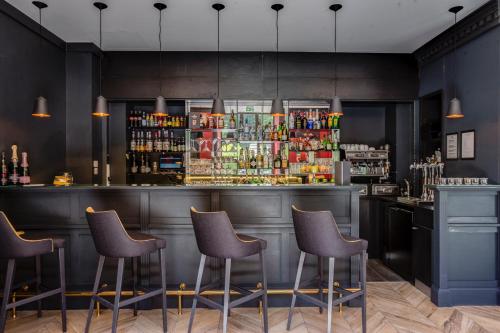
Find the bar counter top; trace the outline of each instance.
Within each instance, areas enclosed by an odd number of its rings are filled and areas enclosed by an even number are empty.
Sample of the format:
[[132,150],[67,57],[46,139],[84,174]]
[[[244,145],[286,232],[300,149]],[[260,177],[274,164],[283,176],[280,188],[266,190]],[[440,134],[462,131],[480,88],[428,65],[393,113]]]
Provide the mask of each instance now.
[[253,185],[249,184],[235,185],[141,185],[126,185],[122,184],[106,186],[104,185],[76,184],[69,186],[37,185],[19,186],[8,186],[0,187],[0,191],[5,190],[75,190],[90,190],[92,189],[107,190],[184,190],[188,189],[197,190],[276,190],[281,189],[296,190],[329,190],[352,191],[358,191],[362,188],[354,184],[350,185],[314,184],[292,185]]

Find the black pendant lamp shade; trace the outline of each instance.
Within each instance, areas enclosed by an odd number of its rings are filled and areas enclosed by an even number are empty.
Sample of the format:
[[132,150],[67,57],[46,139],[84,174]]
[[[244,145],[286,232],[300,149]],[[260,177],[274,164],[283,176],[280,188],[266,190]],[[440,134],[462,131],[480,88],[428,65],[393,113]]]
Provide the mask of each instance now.
[[[110,116],[108,109],[107,100],[102,95],[102,54],[99,57],[99,97],[97,97],[96,103],[94,111],[91,115],[98,117],[106,117]],[[108,7],[107,5],[101,2],[94,2],[94,6],[99,10],[99,47],[102,52],[102,11]]]
[[[342,103],[339,96],[337,94],[337,65],[335,57],[334,60],[334,97],[331,101],[330,106],[330,110],[329,115],[335,116],[339,117],[344,115],[342,107]],[[337,47],[337,12],[342,8],[342,4],[333,4],[328,8],[334,12],[334,52],[333,56],[336,57]]]
[[[451,119],[457,119],[464,117],[462,110],[460,101],[457,97],[456,88],[457,81],[456,83],[456,34],[454,34],[453,67],[453,73],[454,81],[453,79],[454,91],[454,97],[450,101],[448,110],[446,118]],[[457,18],[457,13],[463,9],[463,6],[455,6],[451,8],[448,11],[454,14],[454,23],[456,26]]]
[[168,116],[168,110],[165,98],[162,95],[162,36],[162,11],[168,7],[163,3],[158,2],[153,5],[159,12],[159,33],[158,37],[159,43],[159,95],[156,99],[155,107],[154,111],[154,115],[159,116]]
[[286,115],[285,114],[282,100],[279,96],[279,11],[285,7],[281,4],[274,4],[270,7],[276,11],[276,96],[272,103],[271,112],[272,115],[277,117]]
[[225,115],[225,110],[224,101],[220,97],[220,11],[225,8],[224,4],[216,3],[212,5],[213,9],[217,11],[217,93],[216,98],[214,98],[212,107],[211,111],[211,115],[215,117],[221,117]]
[[[49,114],[48,108],[47,99],[42,96],[36,97],[34,108],[32,114],[33,117],[42,118],[47,118],[51,117],[50,112]],[[41,48],[42,46],[42,20],[41,22],[42,14],[42,9],[47,8],[47,4],[43,2],[39,1],[33,1],[32,4],[39,9],[39,49],[40,47],[39,53],[41,56],[42,52]]]

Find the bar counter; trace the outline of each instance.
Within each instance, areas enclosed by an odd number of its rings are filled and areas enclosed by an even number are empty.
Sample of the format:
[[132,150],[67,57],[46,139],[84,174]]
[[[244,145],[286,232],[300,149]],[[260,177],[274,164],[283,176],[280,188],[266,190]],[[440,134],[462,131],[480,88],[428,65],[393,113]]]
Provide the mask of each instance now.
[[[284,291],[292,288],[299,256],[292,222],[291,205],[306,210],[331,210],[342,233],[359,237],[359,188],[355,186],[311,185],[258,186],[252,185],[224,186],[90,186],[77,185],[68,187],[5,187],[0,189],[0,210],[4,211],[18,230],[25,231],[27,235],[36,237],[55,236],[66,239],[66,261],[68,291],[73,292],[89,292],[95,276],[98,258],[85,217],[85,209],[90,206],[97,210],[116,210],[127,229],[145,232],[167,240],[167,279],[170,290],[192,289],[196,276],[200,255],[196,243],[190,217],[190,206],[202,211],[226,210],[237,231],[267,240],[266,258],[269,288]],[[256,281],[260,281],[257,256],[248,259],[234,261],[232,272],[232,282],[254,286]],[[335,279],[345,288],[358,287],[358,258],[336,260]],[[140,259],[140,280],[143,286],[159,285],[160,278],[156,267],[157,255]],[[57,261],[55,256],[44,257],[44,283],[50,286],[57,284]],[[215,281],[223,275],[222,259],[210,259],[203,282]],[[302,280],[312,277],[316,274],[316,258],[307,256]],[[32,275],[33,262],[19,262],[17,275],[19,279]],[[106,262],[102,281],[112,283],[115,279],[114,273],[115,263],[111,260]],[[271,291],[270,305],[289,306],[289,297],[274,296]],[[72,307],[85,307],[89,303],[71,297],[67,300]],[[181,300],[184,306],[191,305],[191,298]],[[130,274],[130,265],[126,265],[125,282]],[[169,297],[169,303],[177,305],[177,297]]]

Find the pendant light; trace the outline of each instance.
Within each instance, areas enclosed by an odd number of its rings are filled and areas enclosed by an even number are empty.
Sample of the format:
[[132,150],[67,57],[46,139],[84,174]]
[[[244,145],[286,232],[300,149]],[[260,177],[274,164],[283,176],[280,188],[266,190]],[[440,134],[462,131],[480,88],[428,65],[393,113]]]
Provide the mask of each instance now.
[[333,55],[334,65],[334,97],[331,101],[330,106],[330,111],[329,115],[339,117],[344,115],[343,113],[341,100],[337,94],[337,63],[336,59],[337,47],[337,12],[342,8],[342,4],[334,4],[329,7],[334,13],[334,51]]
[[275,98],[272,103],[271,112],[272,116],[284,116],[285,114],[283,106],[283,102],[279,95],[279,11],[285,7],[281,4],[274,4],[270,7],[276,11],[276,94]]
[[98,117],[106,117],[110,116],[108,110],[107,101],[102,95],[102,11],[108,7],[107,5],[101,2],[94,2],[94,6],[99,9],[99,46],[101,54],[99,56],[99,95],[97,98],[95,109],[92,115]]
[[[33,117],[43,118],[47,118],[52,117],[48,111],[48,106],[47,99],[42,96],[38,96],[36,99],[34,109],[32,113]],[[43,55],[42,54],[42,9],[46,8],[48,7],[46,3],[39,1],[33,1],[32,4],[39,9],[39,56]],[[41,74],[40,77],[41,80]],[[41,73],[41,68],[40,71]]]
[[159,116],[168,116],[168,111],[166,101],[162,94],[162,14],[163,10],[168,7],[163,3],[155,3],[154,6],[159,12],[159,33],[158,37],[159,43],[159,95],[156,99],[155,107],[154,111],[154,115]]
[[211,115],[217,117],[221,117],[225,115],[225,111],[224,102],[220,97],[220,11],[225,8],[224,4],[216,3],[211,6],[217,11],[217,93],[216,97],[213,101],[213,105],[211,111]]
[[[462,112],[460,100],[457,98],[456,87],[456,31],[453,35],[454,40],[453,59],[453,73],[454,97],[450,101],[448,110],[446,118],[451,119],[457,119],[465,117]],[[457,13],[463,9],[463,6],[455,6],[451,8],[448,11],[454,14],[454,26],[457,22]]]

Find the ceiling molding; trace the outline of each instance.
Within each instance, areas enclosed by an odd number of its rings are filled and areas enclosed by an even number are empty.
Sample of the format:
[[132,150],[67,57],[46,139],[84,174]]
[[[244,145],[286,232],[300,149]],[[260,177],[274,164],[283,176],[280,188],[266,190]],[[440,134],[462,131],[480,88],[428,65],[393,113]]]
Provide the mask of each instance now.
[[499,4],[500,0],[492,0],[487,3],[430,41],[425,44],[413,53],[420,65],[426,64],[452,51],[454,46],[455,39],[458,47],[499,25],[500,25],[499,10]]

